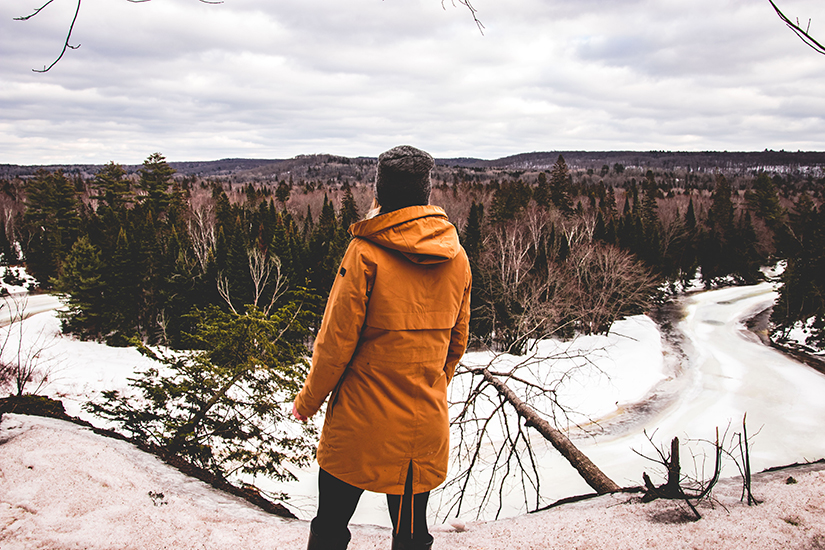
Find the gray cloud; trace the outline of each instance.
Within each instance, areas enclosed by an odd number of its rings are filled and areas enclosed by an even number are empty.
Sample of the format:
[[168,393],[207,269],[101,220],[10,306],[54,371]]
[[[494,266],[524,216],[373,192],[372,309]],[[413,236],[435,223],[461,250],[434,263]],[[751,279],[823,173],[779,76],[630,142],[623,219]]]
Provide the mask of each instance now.
[[[214,7],[192,0],[156,0],[138,5],[118,0],[85,0],[73,41],[84,44],[44,75],[29,70],[49,63],[58,52],[70,17],[69,0],[59,0],[30,22],[11,21],[33,6],[18,0],[0,4],[0,163],[138,162],[156,150],[177,161],[234,157],[287,157],[302,153],[325,152],[347,155],[373,155],[400,142],[417,144],[439,156],[469,155],[490,158],[518,152],[554,149],[822,149],[825,144],[825,58],[812,53],[784,27],[766,3],[742,0],[648,1],[636,0],[525,0],[516,5],[486,0],[473,1],[486,28],[482,37],[466,9],[430,0],[278,1],[228,0]],[[825,11],[814,0],[787,0],[789,15],[810,16],[825,29]]]

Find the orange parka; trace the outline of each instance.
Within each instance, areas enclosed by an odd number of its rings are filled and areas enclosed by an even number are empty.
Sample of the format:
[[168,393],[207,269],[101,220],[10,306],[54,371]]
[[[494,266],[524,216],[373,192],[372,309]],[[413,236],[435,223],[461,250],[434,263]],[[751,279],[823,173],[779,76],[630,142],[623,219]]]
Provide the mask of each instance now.
[[328,299],[322,323],[315,342],[311,370],[295,403],[298,412],[308,417],[317,412],[331,392],[316,458],[321,468],[340,479],[361,489],[388,494],[403,494],[407,472],[411,462],[413,494],[430,491],[446,479],[449,454],[449,423],[446,388],[467,345],[470,304],[471,273],[467,256],[459,242],[457,232],[441,208],[433,206],[411,206],[353,224],[349,232],[354,236],[345,254]]

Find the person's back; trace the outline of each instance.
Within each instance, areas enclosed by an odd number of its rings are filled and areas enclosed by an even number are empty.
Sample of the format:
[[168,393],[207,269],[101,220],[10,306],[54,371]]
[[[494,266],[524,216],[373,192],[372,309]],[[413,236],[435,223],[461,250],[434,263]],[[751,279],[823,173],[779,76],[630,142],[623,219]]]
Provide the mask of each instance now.
[[[311,371],[294,405],[295,416],[304,419],[317,411],[331,392],[317,457],[321,470],[318,514],[312,523],[309,549],[345,548],[350,536],[346,527],[363,489],[387,494],[395,530],[393,548],[427,548],[433,543],[426,526],[426,504],[429,491],[445,480],[449,453],[449,422],[446,397],[447,386],[467,343],[471,278],[469,263],[454,228],[441,208],[428,205],[431,156],[407,146],[389,150],[380,157],[375,191],[381,214],[355,224],[349,229],[353,236],[334,283],[315,346]],[[345,495],[350,495],[346,506],[333,505]]]

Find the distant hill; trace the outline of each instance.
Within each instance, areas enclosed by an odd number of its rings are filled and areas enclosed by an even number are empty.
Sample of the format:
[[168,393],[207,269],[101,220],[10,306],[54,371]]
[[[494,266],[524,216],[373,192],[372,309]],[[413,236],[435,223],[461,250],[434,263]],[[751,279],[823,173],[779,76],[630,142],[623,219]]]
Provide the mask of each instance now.
[[719,152],[617,151],[591,152],[585,151],[563,151],[523,153],[494,160],[484,160],[468,158],[446,159],[439,159],[438,164],[479,168],[517,169],[545,169],[551,167],[561,154],[569,166],[577,168],[591,168],[598,169],[605,165],[621,164],[626,167],[655,168],[668,170],[679,169],[704,170],[717,168],[736,171],[760,169],[783,172],[789,169],[825,169],[825,152],[793,152],[765,150],[761,152]]
[[[736,172],[760,170],[783,173],[792,172],[823,174],[825,170],[825,152],[801,151],[794,152],[765,150],[760,152],[736,152],[604,151],[600,152],[578,151],[555,151],[523,153],[492,160],[467,157],[435,159],[439,166],[474,169],[539,170],[549,169],[561,154],[571,168],[600,170],[605,165],[667,170],[687,170],[696,171],[719,170]],[[205,178],[223,178],[241,176],[245,179],[266,179],[290,177],[325,177],[331,173],[354,173],[366,171],[376,163],[376,157],[345,157],[326,154],[300,155],[290,159],[251,159],[235,158],[210,161],[168,161],[179,175]],[[51,171],[62,169],[65,173],[92,177],[102,165],[80,164],[31,165],[27,166],[3,164],[0,168],[0,178],[27,177],[42,168]],[[125,169],[131,173],[137,172],[141,165],[126,165]]]

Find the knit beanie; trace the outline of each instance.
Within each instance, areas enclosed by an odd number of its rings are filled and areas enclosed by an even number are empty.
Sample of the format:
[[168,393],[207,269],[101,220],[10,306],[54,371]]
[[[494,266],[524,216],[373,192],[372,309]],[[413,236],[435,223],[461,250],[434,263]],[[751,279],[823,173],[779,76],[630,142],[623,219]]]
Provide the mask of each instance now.
[[375,195],[383,214],[409,206],[429,204],[430,188],[431,190],[430,171],[434,165],[433,157],[427,153],[411,146],[403,145],[391,149],[381,154],[378,159],[378,165],[375,184]]

